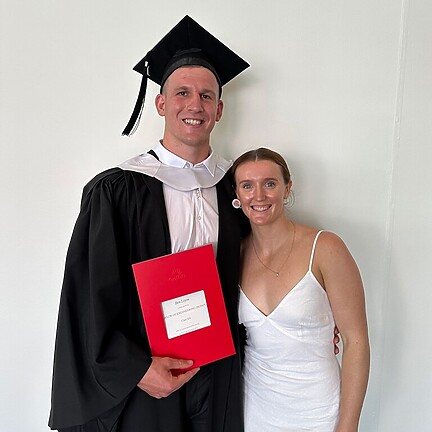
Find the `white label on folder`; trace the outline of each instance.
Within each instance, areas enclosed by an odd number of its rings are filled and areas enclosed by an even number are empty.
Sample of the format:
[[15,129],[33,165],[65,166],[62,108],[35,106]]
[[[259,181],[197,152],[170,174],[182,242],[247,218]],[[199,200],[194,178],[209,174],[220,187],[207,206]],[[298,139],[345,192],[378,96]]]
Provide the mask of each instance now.
[[211,325],[204,291],[202,290],[193,293],[165,301],[161,303],[168,336],[168,340]]

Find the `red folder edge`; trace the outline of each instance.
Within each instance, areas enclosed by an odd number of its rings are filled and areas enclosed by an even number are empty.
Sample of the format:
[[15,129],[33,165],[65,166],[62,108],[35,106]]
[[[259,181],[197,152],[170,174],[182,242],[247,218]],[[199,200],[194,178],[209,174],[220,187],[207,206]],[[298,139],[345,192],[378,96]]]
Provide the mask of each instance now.
[[[169,357],[195,361],[191,368],[198,367],[235,354],[235,350],[228,320],[221,286],[212,245],[204,246],[144,261],[132,265],[142,311],[152,355],[158,357]],[[195,292],[204,289],[211,325],[209,326],[168,340],[161,302]]]

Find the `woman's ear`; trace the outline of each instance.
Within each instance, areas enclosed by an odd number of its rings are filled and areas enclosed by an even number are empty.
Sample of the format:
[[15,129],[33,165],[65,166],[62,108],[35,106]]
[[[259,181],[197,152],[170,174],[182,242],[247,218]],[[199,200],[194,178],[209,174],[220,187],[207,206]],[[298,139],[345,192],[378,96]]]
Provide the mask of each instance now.
[[285,187],[287,189],[285,190],[284,199],[288,199],[292,186],[292,181],[291,179]]

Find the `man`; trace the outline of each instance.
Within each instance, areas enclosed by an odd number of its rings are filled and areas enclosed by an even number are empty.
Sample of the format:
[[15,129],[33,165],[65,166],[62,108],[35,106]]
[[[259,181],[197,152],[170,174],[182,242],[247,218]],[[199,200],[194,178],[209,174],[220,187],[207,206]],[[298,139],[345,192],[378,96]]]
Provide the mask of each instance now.
[[[131,120],[123,133],[128,134],[135,130],[142,110],[148,77],[161,85],[161,93],[156,98],[156,111],[165,118],[163,140],[148,154],[139,156],[97,176],[84,188],[81,209],[69,247],[60,306],[55,353],[50,428],[66,432],[116,431],[121,432],[176,432],[239,431],[243,429],[241,400],[240,341],[237,323],[238,278],[240,229],[239,216],[231,205],[232,196],[231,183],[225,174],[231,164],[213,154],[210,145],[210,134],[215,124],[222,117],[223,104],[220,98],[222,86],[249,65],[186,15],[146,56],[135,68],[144,78]],[[217,264],[232,334],[237,354],[176,376],[170,371],[192,366],[189,359],[152,358],[150,351],[131,267],[133,263],[206,244],[211,242],[217,250]]]

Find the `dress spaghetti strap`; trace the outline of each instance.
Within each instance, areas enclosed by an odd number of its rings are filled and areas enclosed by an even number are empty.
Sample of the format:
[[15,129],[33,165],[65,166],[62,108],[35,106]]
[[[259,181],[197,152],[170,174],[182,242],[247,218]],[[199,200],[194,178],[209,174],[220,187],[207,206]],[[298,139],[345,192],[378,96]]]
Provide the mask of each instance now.
[[316,236],[314,240],[312,249],[310,258],[309,269],[307,269],[311,272],[312,270],[312,266],[314,255],[316,245],[319,235],[325,230],[320,230],[316,235]]

